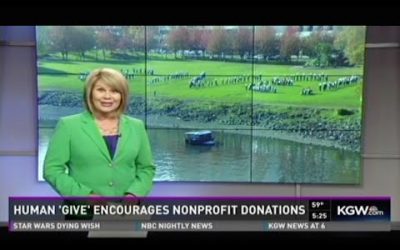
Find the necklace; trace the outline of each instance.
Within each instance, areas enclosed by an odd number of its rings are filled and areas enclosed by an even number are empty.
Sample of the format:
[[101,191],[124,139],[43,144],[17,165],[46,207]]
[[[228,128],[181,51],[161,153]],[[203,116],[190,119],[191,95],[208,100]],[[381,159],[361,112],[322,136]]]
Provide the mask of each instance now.
[[118,134],[119,130],[119,122],[118,119],[115,123],[114,121],[105,123],[104,122],[96,121],[101,131],[102,135],[114,135]]
[[118,127],[107,128],[103,128],[101,127],[102,134],[105,135],[114,135],[118,134]]

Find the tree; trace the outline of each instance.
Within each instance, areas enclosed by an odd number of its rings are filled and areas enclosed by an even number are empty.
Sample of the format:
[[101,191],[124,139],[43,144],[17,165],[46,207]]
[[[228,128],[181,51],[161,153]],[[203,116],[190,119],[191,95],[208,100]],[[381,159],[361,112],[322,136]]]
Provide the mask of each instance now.
[[98,27],[97,30],[96,34],[97,38],[96,40],[97,42],[97,48],[103,51],[103,60],[107,59],[106,58],[106,50],[114,50],[117,39],[117,38],[116,34],[112,32],[112,28],[107,26],[105,27]]
[[320,43],[321,39],[319,33],[312,33],[312,34],[302,39],[301,40],[302,51],[303,55],[307,55],[308,56],[311,58],[315,58],[317,55],[316,46]]
[[241,60],[243,60],[245,54],[247,53],[251,55],[252,54],[251,52],[253,48],[253,33],[251,28],[245,27],[240,27],[238,32],[237,37],[233,42],[234,44],[234,48],[238,53],[240,56]]
[[198,52],[196,51],[201,51],[203,56],[204,56],[205,53],[204,53],[207,47],[207,40],[206,42],[204,38],[207,37],[207,30],[201,27],[193,27],[189,32],[190,39],[189,40],[189,49]]
[[146,44],[145,31],[145,27],[143,26],[129,26],[125,35],[127,38],[127,40],[129,40],[132,42],[130,46],[131,46],[130,49],[134,52],[144,52],[145,50]]
[[365,35],[366,29],[362,26],[351,26],[343,28],[338,34],[334,42],[334,46],[338,49],[343,51],[350,62],[352,64],[360,65],[364,63],[365,39]]
[[273,56],[278,54],[279,52],[279,42],[276,36],[276,31],[274,27],[270,26],[264,26],[260,27],[257,27],[255,35],[255,47],[256,53],[264,55],[264,59],[268,56]]
[[134,41],[132,36],[130,33],[130,26],[123,26],[117,33],[117,40],[116,49],[117,49],[122,52],[122,53],[127,54],[134,49]]
[[50,45],[52,50],[56,52],[60,52],[62,56],[62,60],[68,60],[68,55],[72,48],[72,42],[71,38],[73,35],[75,27],[71,26],[51,26],[49,30]]
[[311,58],[317,57],[317,53],[316,49],[318,45],[318,44],[323,43],[333,44],[333,40],[334,40],[333,36],[323,31],[316,31],[318,32],[313,32],[311,35],[306,37],[301,40],[301,43],[303,54],[308,56]]
[[146,29],[146,42],[147,50],[156,49],[159,45],[158,40],[157,42],[158,27],[154,26],[146,26],[145,31]]
[[210,40],[208,44],[208,48],[207,48],[212,54],[216,54],[221,55],[221,58],[224,58],[224,53],[228,52],[228,50],[232,47],[230,46],[231,42],[229,36],[226,30],[220,27],[216,27],[218,28],[213,29],[211,33]]
[[74,51],[78,52],[81,57],[82,60],[84,60],[86,51],[91,50],[95,47],[96,41],[95,43],[94,31],[92,27],[85,27],[82,26],[78,27],[71,27],[72,29],[71,30],[69,39],[71,40],[71,50]]
[[50,36],[51,28],[48,26],[38,26],[36,30],[37,32],[37,39],[38,43],[37,44],[38,56],[42,56],[47,54],[51,52],[51,44],[52,42]]
[[200,50],[202,50],[202,54],[204,58],[206,55],[206,51],[211,38],[211,30],[207,29],[203,29],[203,32],[201,33],[200,40]]
[[182,51],[188,48],[190,39],[188,28],[184,27],[178,27],[178,28],[170,32],[168,37],[167,42],[169,48],[174,51],[175,60],[176,58],[176,54],[178,50],[182,50]]
[[282,57],[285,61],[290,61],[291,59],[291,55],[299,55],[299,53],[301,49],[301,44],[300,39],[298,36],[298,28],[295,26],[289,26],[286,31],[282,38],[281,48],[280,49],[280,53]]
[[333,48],[332,44],[326,43],[322,43],[318,44],[316,49],[317,53],[317,59],[319,68],[320,67],[328,67],[330,64],[330,58],[333,52]]

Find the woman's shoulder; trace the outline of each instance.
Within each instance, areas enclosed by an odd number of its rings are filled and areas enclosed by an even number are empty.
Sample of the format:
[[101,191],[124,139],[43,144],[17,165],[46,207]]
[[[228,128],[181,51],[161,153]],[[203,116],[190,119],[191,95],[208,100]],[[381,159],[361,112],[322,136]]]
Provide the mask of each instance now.
[[144,122],[141,120],[128,115],[123,115],[123,119],[130,124],[137,126],[144,126]]
[[61,118],[60,119],[61,122],[66,123],[75,123],[82,120],[89,118],[90,114],[89,114],[85,112],[76,114],[73,115],[65,116]]

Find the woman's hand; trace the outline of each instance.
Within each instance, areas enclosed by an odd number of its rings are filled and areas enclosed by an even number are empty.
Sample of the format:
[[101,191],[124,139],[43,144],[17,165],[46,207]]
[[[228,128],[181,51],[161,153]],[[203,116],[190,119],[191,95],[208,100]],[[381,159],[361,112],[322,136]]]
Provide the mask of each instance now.
[[135,195],[130,193],[126,193],[125,196],[125,203],[127,203],[133,205],[139,205],[140,203],[140,202],[139,198]]
[[104,197],[100,195],[95,193],[91,193],[89,196],[90,204],[95,205],[106,205],[108,200],[104,199]]

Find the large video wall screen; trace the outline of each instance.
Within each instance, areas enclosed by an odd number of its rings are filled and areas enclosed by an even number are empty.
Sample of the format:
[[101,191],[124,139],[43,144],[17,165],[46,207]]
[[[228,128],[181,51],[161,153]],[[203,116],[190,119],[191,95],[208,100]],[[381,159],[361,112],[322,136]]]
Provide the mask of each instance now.
[[131,97],[127,114],[143,120],[146,124],[157,168],[155,181],[277,183],[312,183],[359,184],[361,176],[361,153],[362,109],[365,35],[366,27],[334,26],[84,26],[37,26],[38,114],[38,179],[42,180],[42,166],[48,143],[59,118],[84,111],[83,94],[86,79],[90,71],[97,68],[108,67],[121,71],[129,81]]

